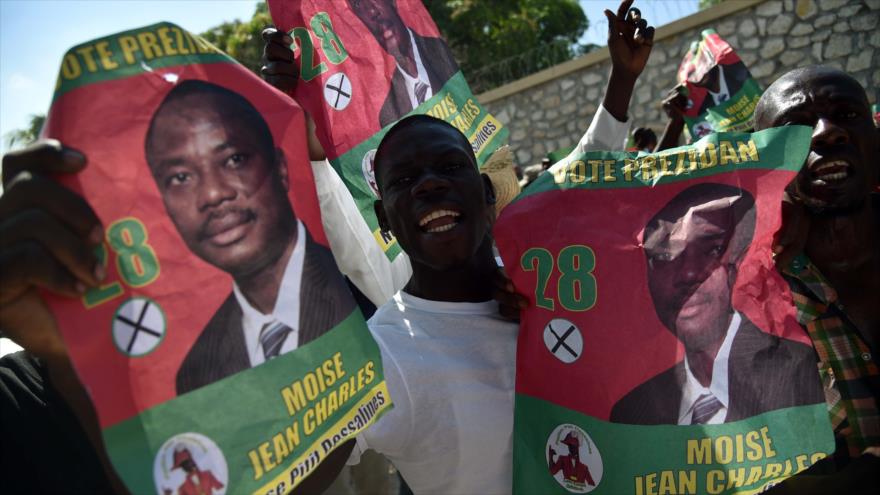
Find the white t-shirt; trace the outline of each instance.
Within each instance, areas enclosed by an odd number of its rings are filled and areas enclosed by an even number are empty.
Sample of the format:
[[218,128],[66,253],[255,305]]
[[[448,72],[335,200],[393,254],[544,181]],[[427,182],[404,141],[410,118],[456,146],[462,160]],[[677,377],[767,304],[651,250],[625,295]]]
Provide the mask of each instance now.
[[415,494],[509,494],[512,489],[512,445],[516,342],[518,325],[498,317],[497,302],[471,303],[455,303],[424,300],[400,291],[367,322],[382,352],[385,377],[394,407],[357,438],[357,442],[348,463],[356,465],[363,450],[372,449],[384,455],[395,465]]

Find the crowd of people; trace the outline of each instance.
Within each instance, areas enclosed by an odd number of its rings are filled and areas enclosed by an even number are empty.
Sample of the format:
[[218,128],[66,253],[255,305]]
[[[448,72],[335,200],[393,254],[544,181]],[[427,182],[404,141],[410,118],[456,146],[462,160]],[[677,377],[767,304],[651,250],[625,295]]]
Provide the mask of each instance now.
[[[339,448],[298,489],[300,493],[322,493],[347,464],[355,464],[369,448],[389,458],[414,493],[510,493],[512,489],[513,409],[518,310],[528,304],[499,270],[493,250],[492,228],[496,217],[494,184],[480,172],[468,139],[452,125],[429,116],[417,115],[400,119],[383,138],[375,156],[375,176],[380,198],[374,207],[382,230],[394,234],[407,258],[410,277],[389,277],[393,291],[370,291],[360,268],[347,265],[335,248],[353,233],[340,229],[331,211],[323,211],[325,229],[341,271],[369,297],[361,303],[380,349],[388,388],[396,406],[374,425]],[[771,489],[770,493],[870,493],[880,484],[880,374],[876,360],[880,346],[880,145],[880,131],[874,125],[865,88],[843,70],[813,65],[786,72],[764,91],[754,114],[754,131],[789,125],[813,127],[809,155],[783,203],[783,224],[774,245],[776,265],[790,285],[799,320],[814,345],[797,350],[814,353],[837,445],[833,455]],[[86,201],[51,178],[60,174],[76,174],[88,166],[86,156],[56,140],[43,140],[3,156],[3,194],[0,198],[0,330],[26,350],[0,358],[2,485],[8,493],[93,493],[126,492],[107,459],[94,413],[41,294],[45,291],[76,298],[106,276],[92,250],[104,238],[101,223]],[[655,30],[624,0],[615,12],[607,11],[612,68],[604,97],[576,150],[623,151],[630,127],[628,112],[631,95],[650,55]],[[265,79],[289,94],[297,80],[288,34],[267,29]],[[663,102],[671,121],[659,139],[649,128],[636,130],[634,149],[647,152],[677,146],[683,128],[681,95],[674,91]],[[223,114],[214,104],[227,96],[207,87],[171,100],[164,116],[154,117],[156,133],[164,119],[174,119],[174,105],[197,105],[206,114]],[[180,393],[222,377],[177,376]],[[327,173],[320,144],[309,135],[310,155],[321,174]],[[289,240],[280,247],[296,244],[297,218],[280,213]],[[229,296],[229,304],[260,300],[237,292]],[[272,312],[271,302],[248,308],[257,313]],[[322,187],[340,187],[338,180],[318,185],[320,199]],[[164,149],[149,150],[159,164]],[[639,413],[620,408],[620,415]]]

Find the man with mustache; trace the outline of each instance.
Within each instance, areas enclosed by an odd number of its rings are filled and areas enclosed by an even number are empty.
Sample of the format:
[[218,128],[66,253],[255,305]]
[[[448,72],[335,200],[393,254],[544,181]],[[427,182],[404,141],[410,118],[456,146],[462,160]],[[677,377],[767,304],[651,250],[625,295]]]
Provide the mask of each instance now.
[[403,21],[398,12],[395,0],[348,0],[348,4],[357,17],[364,23],[384,51],[393,56],[397,66],[392,77],[390,90],[381,108],[379,117],[380,127],[384,127],[405,115],[429,99],[439,91],[450,77],[459,70],[450,51],[441,38],[423,37],[413,32]]
[[685,189],[664,206],[645,226],[643,240],[647,262],[648,286],[659,320],[684,344],[684,360],[635,388],[612,407],[611,422],[634,424],[717,424],[736,421],[776,409],[820,402],[824,400],[812,350],[809,346],[765,333],[732,307],[731,298],[738,268],[752,240],[756,217],[754,199],[747,191],[725,184],[703,183]]
[[315,242],[297,218],[287,197],[289,181],[285,156],[280,148],[275,147],[269,126],[249,101],[236,93],[205,81],[184,81],[171,90],[152,117],[145,143],[145,154],[167,212],[188,248],[201,259],[233,276],[233,290],[203,330],[178,371],[176,386],[179,395],[262,363],[305,344],[336,326],[354,310],[354,303],[342,277],[337,274],[331,251]]

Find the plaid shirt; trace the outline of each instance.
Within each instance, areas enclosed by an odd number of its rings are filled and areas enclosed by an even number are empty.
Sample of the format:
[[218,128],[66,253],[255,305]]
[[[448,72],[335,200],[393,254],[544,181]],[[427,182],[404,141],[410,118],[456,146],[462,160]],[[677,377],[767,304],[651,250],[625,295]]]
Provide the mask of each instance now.
[[792,292],[799,322],[807,329],[819,358],[819,370],[823,380],[828,409],[838,446],[835,456],[842,460],[848,457],[857,457],[867,447],[880,445],[880,412],[878,408],[878,389],[880,385],[880,376],[876,359],[859,331],[845,313],[835,290],[804,254],[794,259],[784,273]]

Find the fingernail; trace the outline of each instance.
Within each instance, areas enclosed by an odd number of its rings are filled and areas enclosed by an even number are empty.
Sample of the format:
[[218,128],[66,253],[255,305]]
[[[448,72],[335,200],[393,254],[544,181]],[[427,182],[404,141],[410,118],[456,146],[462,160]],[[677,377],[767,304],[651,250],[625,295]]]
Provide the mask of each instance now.
[[513,287],[512,283],[508,282],[505,287],[508,292],[513,292],[514,290],[514,285]]
[[94,227],[91,231],[89,235],[89,241],[93,244],[98,244],[102,242],[103,238],[103,228],[99,225]]
[[69,148],[65,148],[62,152],[62,157],[65,162],[69,164],[76,165],[80,165],[85,163],[86,159],[84,155],[78,151]]
[[106,271],[104,266],[100,263],[95,266],[94,271],[94,275],[97,281],[102,281],[106,275]]
[[776,245],[772,247],[772,250],[774,254],[778,254],[782,252],[784,250],[784,246],[780,245]]
[[81,282],[77,281],[75,284],[75,288],[76,292],[81,294],[85,293],[86,289],[87,289],[85,285]]

